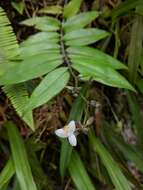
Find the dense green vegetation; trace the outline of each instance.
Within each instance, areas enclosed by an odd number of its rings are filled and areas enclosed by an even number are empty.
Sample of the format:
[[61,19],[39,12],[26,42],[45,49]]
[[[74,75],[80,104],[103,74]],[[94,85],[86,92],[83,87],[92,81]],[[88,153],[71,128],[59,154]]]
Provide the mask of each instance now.
[[99,0],[88,1],[82,0],[37,1],[31,0],[18,1],[10,0],[4,1],[0,0],[0,7],[0,94],[0,178],[0,190],[56,190],[61,189],[68,190],[72,189],[83,190],[110,190],[114,189],[121,190],[143,189],[142,179],[143,175],[143,115],[142,111],[143,77],[143,0],[118,0],[114,1],[110,0],[105,1]]

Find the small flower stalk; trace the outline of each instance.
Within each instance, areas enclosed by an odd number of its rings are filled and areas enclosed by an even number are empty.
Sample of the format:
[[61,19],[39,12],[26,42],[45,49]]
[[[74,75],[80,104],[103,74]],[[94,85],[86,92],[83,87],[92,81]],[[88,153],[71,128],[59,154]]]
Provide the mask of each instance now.
[[63,138],[67,138],[69,142],[71,145],[72,146],[76,146],[77,144],[77,140],[75,134],[76,128],[75,121],[70,121],[67,125],[60,129],[57,129],[55,132],[55,134],[59,137]]

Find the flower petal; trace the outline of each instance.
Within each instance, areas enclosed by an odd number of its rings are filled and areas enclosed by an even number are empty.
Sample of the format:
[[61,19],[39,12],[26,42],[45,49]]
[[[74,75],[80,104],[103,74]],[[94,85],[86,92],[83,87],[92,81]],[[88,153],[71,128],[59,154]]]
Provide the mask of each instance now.
[[68,136],[67,132],[66,134],[63,128],[61,129],[57,129],[55,132],[55,134],[59,137],[63,138],[67,138]]
[[73,121],[73,120],[69,122],[68,127],[68,136],[70,136],[74,133],[76,128],[75,121]]
[[77,144],[77,140],[75,135],[73,133],[72,135],[68,137],[69,142],[72,146],[76,146]]

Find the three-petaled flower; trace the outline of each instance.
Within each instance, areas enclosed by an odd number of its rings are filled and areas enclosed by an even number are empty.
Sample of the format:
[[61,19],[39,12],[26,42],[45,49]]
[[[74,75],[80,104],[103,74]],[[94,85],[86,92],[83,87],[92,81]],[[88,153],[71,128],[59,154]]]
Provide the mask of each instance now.
[[76,146],[77,144],[77,140],[75,134],[74,135],[76,128],[75,121],[70,121],[69,124],[68,124],[62,128],[61,129],[57,129],[55,132],[55,134],[59,137],[64,138],[68,138],[69,143],[73,146]]

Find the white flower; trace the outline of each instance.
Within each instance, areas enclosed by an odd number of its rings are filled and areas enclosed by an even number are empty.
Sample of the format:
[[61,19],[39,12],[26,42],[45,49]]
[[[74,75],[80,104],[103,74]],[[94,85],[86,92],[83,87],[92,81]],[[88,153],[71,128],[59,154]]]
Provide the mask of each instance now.
[[77,144],[77,140],[75,135],[74,134],[74,133],[76,129],[75,121],[70,121],[69,124],[60,129],[57,129],[55,132],[55,134],[59,137],[64,138],[68,138],[69,143],[73,146],[76,146]]

